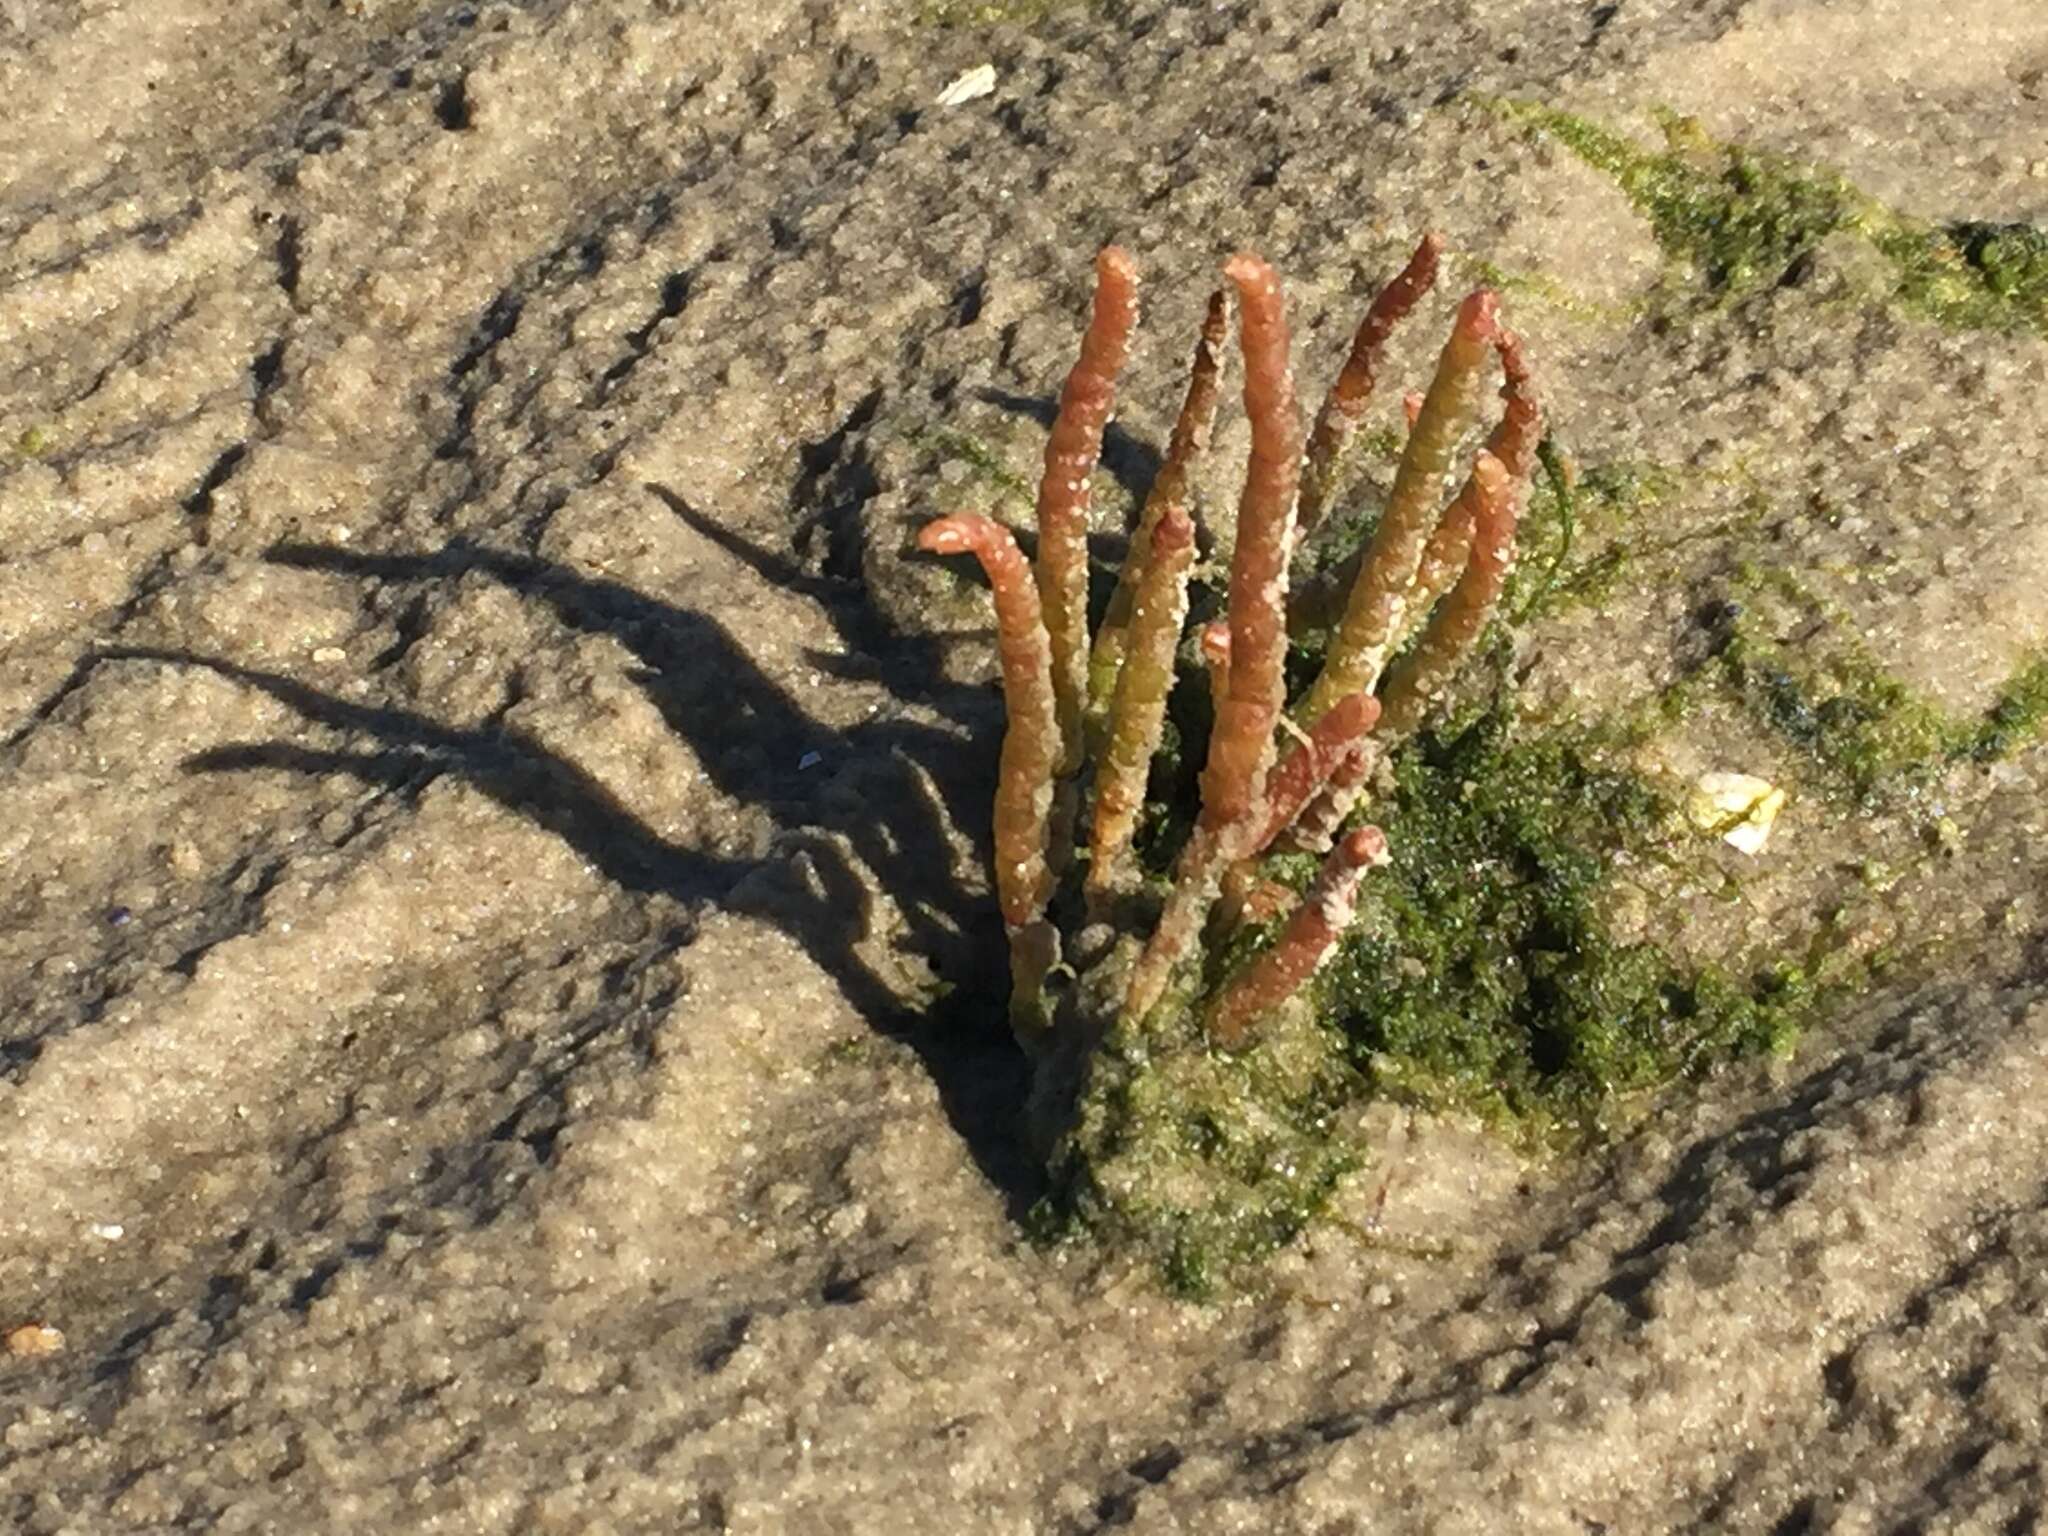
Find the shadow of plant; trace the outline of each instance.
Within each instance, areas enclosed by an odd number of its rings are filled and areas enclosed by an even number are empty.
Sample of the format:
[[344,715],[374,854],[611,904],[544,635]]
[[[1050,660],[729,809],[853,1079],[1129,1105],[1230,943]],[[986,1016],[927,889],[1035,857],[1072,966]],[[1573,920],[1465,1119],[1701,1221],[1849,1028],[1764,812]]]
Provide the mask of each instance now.
[[[320,748],[289,740],[226,744],[195,755],[184,766],[193,773],[269,771],[348,776],[394,793],[411,794],[448,773],[557,836],[628,893],[667,896],[698,912],[713,905],[769,922],[802,945],[874,1030],[915,1050],[938,1086],[947,1115],[983,1171],[1020,1212],[1038,1193],[1040,1172],[1015,1144],[1013,1107],[1022,1095],[1026,1069],[1001,1019],[1000,925],[956,880],[953,838],[965,835],[981,868],[988,860],[985,808],[994,784],[988,753],[961,751],[961,734],[907,716],[914,701],[988,739],[1001,706],[992,691],[965,687],[899,691],[892,676],[933,676],[932,640],[896,634],[859,596],[856,584],[816,575],[724,528],[667,487],[646,488],[674,514],[774,584],[815,600],[845,644],[843,655],[808,657],[824,671],[855,672],[888,685],[899,703],[848,729],[817,720],[711,616],[539,559],[459,541],[432,553],[383,555],[301,544],[271,550],[271,562],[401,586],[483,575],[550,609],[569,629],[614,637],[642,663],[630,676],[724,794],[769,811],[775,839],[763,858],[723,855],[662,838],[591,773],[503,718],[457,728],[400,705],[351,701],[286,676],[212,656],[133,648],[102,655],[205,668],[274,698],[308,721],[364,743]],[[927,966],[942,984],[935,999],[875,958],[873,882],[898,918],[886,950]]]

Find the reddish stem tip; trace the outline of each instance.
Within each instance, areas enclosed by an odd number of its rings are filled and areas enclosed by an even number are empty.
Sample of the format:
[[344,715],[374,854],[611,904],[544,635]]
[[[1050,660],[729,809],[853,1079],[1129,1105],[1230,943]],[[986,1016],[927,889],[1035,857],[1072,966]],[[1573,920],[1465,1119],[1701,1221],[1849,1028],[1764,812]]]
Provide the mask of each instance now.
[[1225,274],[1247,298],[1274,290],[1278,285],[1277,275],[1270,265],[1254,253],[1240,251],[1227,260],[1223,269]]
[[1128,317],[1119,317],[1126,326],[1136,316],[1138,274],[1135,260],[1120,246],[1110,245],[1102,248],[1096,259],[1097,290],[1098,304],[1105,299],[1118,304],[1128,312]]
[[1462,301],[1455,323],[1459,332],[1476,340],[1493,341],[1499,333],[1499,297],[1496,291],[1483,287],[1473,291]]
[[971,515],[956,514],[927,523],[916,536],[919,549],[938,554],[951,555],[971,552],[979,541],[980,531],[975,525],[982,520]]
[[1506,325],[1498,325],[1494,339],[1502,365],[1504,377],[1515,388],[1526,388],[1530,381],[1530,373],[1520,336]]
[[1340,713],[1341,736],[1346,738],[1363,735],[1371,730],[1378,720],[1382,711],[1381,699],[1362,690],[1339,701],[1331,713]]
[[1152,535],[1151,551],[1154,559],[1180,551],[1194,542],[1194,524],[1186,511],[1178,505],[1169,504],[1161,511]]

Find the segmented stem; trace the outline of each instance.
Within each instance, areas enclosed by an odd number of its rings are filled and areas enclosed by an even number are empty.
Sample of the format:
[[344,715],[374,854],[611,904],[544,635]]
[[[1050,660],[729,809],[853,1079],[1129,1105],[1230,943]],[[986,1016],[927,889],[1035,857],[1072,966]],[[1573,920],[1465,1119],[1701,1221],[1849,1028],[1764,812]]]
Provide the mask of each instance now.
[[1497,295],[1482,288],[1465,299],[1409,438],[1393,486],[1318,679],[1304,707],[1303,714],[1311,722],[1347,694],[1374,688],[1392,647],[1401,633],[1426,541],[1438,521],[1439,499],[1452,454],[1473,406],[1477,379],[1497,331]]
[[1327,958],[1355,916],[1357,888],[1367,870],[1386,860],[1386,839],[1377,827],[1365,827],[1348,834],[1329,855],[1276,941],[1226,987],[1208,1013],[1210,1038],[1227,1049],[1243,1045],[1252,1025],[1299,991]]
[[1469,559],[1456,584],[1436,607],[1422,633],[1406,654],[1390,669],[1382,693],[1384,733],[1388,740],[1397,740],[1413,732],[1464,661],[1493,614],[1512,563],[1515,531],[1520,511],[1518,485],[1498,458],[1482,449],[1474,465],[1471,482],[1476,489],[1475,523]]
[[1161,740],[1168,696],[1173,683],[1175,653],[1187,612],[1189,574],[1193,564],[1195,528],[1184,508],[1170,503],[1159,513],[1151,540],[1151,555],[1138,588],[1128,632],[1129,650],[1118,675],[1106,733],[1106,742],[1096,778],[1088,889],[1101,894],[1117,883],[1145,795],[1151,762]]
[[1231,655],[1224,704],[1216,723],[1201,784],[1203,824],[1215,831],[1247,817],[1259,802],[1273,751],[1273,733],[1285,700],[1285,579],[1293,542],[1293,522],[1302,447],[1288,352],[1289,340],[1280,285],[1271,267],[1255,256],[1239,254],[1224,269],[1240,293],[1245,403],[1252,430],[1252,446],[1240,506],[1227,603]]
[[1154,935],[1134,965],[1127,1008],[1140,1018],[1160,1000],[1178,962],[1195,941],[1224,869],[1241,856],[1243,844],[1262,826],[1266,776],[1273,757],[1273,735],[1284,701],[1286,567],[1290,556],[1302,444],[1288,353],[1288,334],[1280,285],[1271,267],[1255,256],[1240,253],[1226,264],[1225,273],[1238,290],[1246,408],[1252,431],[1252,447],[1240,507],[1228,596],[1229,664],[1201,782],[1202,809]]
[[1191,508],[1189,474],[1211,436],[1220,388],[1222,347],[1228,336],[1229,307],[1225,290],[1218,289],[1210,298],[1190,372],[1189,385],[1162,464],[1150,490],[1128,548],[1105,618],[1097,633],[1089,663],[1091,713],[1106,712],[1113,697],[1140,586],[1150,558],[1154,531],[1166,507]]
[[937,554],[971,553],[979,559],[993,590],[1007,724],[1001,749],[993,821],[996,889],[1012,949],[1015,1012],[1034,1011],[1044,975],[1057,961],[1057,938],[1044,916],[1054,881],[1048,861],[1049,822],[1060,749],[1050,647],[1031,568],[1007,528],[980,514],[958,514],[929,523],[919,532],[918,547]]
[[[1380,750],[1412,733],[1454,677],[1494,613],[1513,560],[1515,531],[1529,486],[1528,472],[1518,475],[1490,449],[1481,452],[1459,500],[1445,516],[1446,526],[1457,520],[1462,528],[1456,583],[1440,601],[1431,590],[1421,600],[1435,603],[1422,634],[1390,671],[1381,690],[1379,740],[1361,743],[1361,750],[1340,764],[1294,824],[1290,841],[1297,848],[1320,852],[1357,806]],[[1533,468],[1541,417],[1528,393],[1517,347],[1509,365],[1509,408],[1491,440]],[[1433,561],[1450,562],[1436,547],[1450,541],[1441,525],[1417,579],[1421,588]]]
[[1267,813],[1262,827],[1223,878],[1216,921],[1227,930],[1236,925],[1257,882],[1257,856],[1271,845],[1324,788],[1334,772],[1360,748],[1381,714],[1380,701],[1371,695],[1361,693],[1348,696],[1324,715],[1307,734],[1296,741],[1268,776]]
[[[1486,448],[1500,463],[1523,496],[1535,470],[1537,448],[1542,435],[1542,411],[1534,392],[1519,336],[1502,326],[1495,340],[1506,381],[1503,416],[1491,433]],[[1465,568],[1477,520],[1481,493],[1476,476],[1468,476],[1459,494],[1431,536],[1422,556],[1408,608],[1411,627],[1422,621]]]
[[1115,381],[1125,360],[1137,313],[1137,270],[1128,254],[1113,245],[1098,253],[1092,314],[1076,363],[1066,379],[1048,442],[1037,502],[1038,550],[1037,581],[1052,658],[1052,678],[1060,737],[1060,773],[1070,775],[1079,769],[1083,754],[1082,722],[1088,678],[1087,600],[1088,582],[1087,534],[1092,481],[1100,456],[1102,437],[1113,410]]
[[1343,453],[1363,419],[1377,381],[1386,343],[1395,326],[1433,287],[1444,241],[1437,232],[1426,233],[1402,271],[1379,291],[1355,333],[1349,355],[1320,410],[1308,442],[1303,470],[1299,514],[1300,531],[1304,535],[1317,526],[1340,490]]
[[1261,854],[1289,826],[1342,762],[1353,756],[1382,715],[1381,701],[1370,694],[1356,693],[1342,700],[1315,723],[1305,737],[1295,743],[1269,776],[1268,813],[1260,832],[1250,841],[1249,855]]
[[1348,817],[1357,806],[1380,757],[1382,742],[1369,736],[1361,741],[1336,765],[1322,789],[1298,815],[1282,837],[1285,845],[1300,851],[1321,852],[1328,850]]

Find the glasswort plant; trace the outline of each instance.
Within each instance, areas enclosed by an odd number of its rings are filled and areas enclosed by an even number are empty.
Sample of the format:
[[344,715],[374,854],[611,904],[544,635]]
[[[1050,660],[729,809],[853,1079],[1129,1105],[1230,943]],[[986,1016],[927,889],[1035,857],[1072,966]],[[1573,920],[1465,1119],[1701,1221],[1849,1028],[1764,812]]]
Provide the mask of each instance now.
[[[1271,266],[1252,254],[1233,256],[1207,311],[1184,404],[1135,528],[1105,618],[1090,642],[1087,540],[1091,484],[1138,312],[1134,262],[1115,246],[1099,253],[1092,315],[1059,402],[1037,497],[1037,559],[1028,561],[1007,527],[978,513],[942,517],[920,530],[921,549],[977,557],[992,585],[1007,719],[994,812],[995,883],[1012,957],[1011,1026],[1036,1067],[1031,1127],[1048,1152],[1071,1126],[1093,1054],[1111,1029],[1148,1030],[1164,1017],[1198,1020],[1212,1048],[1243,1049],[1301,994],[1350,924],[1360,883],[1388,854],[1380,829],[1358,824],[1376,763],[1421,725],[1492,617],[1513,559],[1515,531],[1535,466],[1542,419],[1520,343],[1485,287],[1464,298],[1427,392],[1407,399],[1408,436],[1386,503],[1364,548],[1315,578],[1289,585],[1293,554],[1343,495],[1347,453],[1377,384],[1390,331],[1434,286],[1442,241],[1430,234],[1367,310],[1342,370],[1305,435],[1296,401],[1282,288]],[[1196,648],[1208,670],[1214,717],[1200,779],[1200,808],[1167,882],[1148,880],[1133,848],[1187,625],[1196,547],[1189,478],[1213,425],[1234,290],[1252,443],[1221,617],[1201,627]],[[1494,359],[1504,378],[1502,414],[1453,497],[1442,495]],[[1290,635],[1328,631],[1320,672],[1290,708],[1285,681]],[[1320,855],[1321,868],[1299,896],[1261,868],[1274,852]],[[1247,956],[1246,935],[1270,925],[1272,941]]]

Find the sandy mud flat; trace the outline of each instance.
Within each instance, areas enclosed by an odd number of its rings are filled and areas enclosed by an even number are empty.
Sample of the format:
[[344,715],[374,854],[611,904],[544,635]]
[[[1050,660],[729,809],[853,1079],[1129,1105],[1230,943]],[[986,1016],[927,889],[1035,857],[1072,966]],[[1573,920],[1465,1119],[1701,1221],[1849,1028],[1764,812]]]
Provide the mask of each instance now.
[[[2048,241],[2048,12],[1991,0],[956,3],[952,0],[0,0],[0,1529],[23,1532],[1261,1532],[2034,1531],[2048,1524],[2048,875],[2037,852],[2048,823]],[[984,874],[999,708],[981,595],[909,552],[926,517],[1012,497],[1033,472],[1100,242],[1121,240],[1144,268],[1148,314],[1103,478],[1143,488],[1218,261],[1250,245],[1287,273],[1304,376],[1326,377],[1362,304],[1425,227],[1443,230],[1457,282],[1496,281],[1533,354],[1585,495],[1561,594],[1515,638],[1531,718],[1610,720],[1727,668],[1703,631],[1743,621],[1749,684],[1708,685],[1641,749],[1644,772],[1754,771],[1792,790],[1763,855],[1719,849],[1672,947],[1870,959],[1799,1045],[1622,1105],[1594,1150],[1545,1157],[1471,1117],[1389,1100],[1363,1112],[1374,1153],[1326,1222],[1219,1301],[1176,1300],[1145,1267],[1027,1235],[1037,1176],[1014,1129],[1025,1069],[1001,1030],[1002,938]],[[1201,493],[1222,538],[1246,438],[1233,418]],[[1833,679],[1812,721],[1785,706],[1779,677]],[[1442,334],[1443,305],[1395,347],[1411,374]]]

